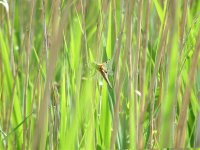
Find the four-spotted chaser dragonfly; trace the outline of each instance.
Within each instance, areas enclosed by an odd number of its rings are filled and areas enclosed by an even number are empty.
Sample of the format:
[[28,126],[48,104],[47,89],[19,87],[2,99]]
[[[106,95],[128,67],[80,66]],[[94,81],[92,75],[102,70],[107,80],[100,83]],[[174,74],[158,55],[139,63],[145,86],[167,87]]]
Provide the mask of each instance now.
[[97,70],[101,73],[102,76],[105,80],[111,89],[112,87],[112,86],[109,80],[108,75],[112,75],[113,74],[112,70],[111,61],[107,61],[103,63],[92,63],[92,64],[95,68]]

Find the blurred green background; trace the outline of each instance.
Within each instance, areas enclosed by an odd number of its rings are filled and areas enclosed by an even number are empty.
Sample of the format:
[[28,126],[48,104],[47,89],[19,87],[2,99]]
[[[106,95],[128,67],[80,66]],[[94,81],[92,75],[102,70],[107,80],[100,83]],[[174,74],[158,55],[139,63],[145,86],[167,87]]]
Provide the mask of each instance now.
[[[0,0],[0,149],[88,149],[103,149],[150,149],[173,148],[187,148],[200,147],[200,126],[199,119],[200,81],[200,1],[196,0],[133,0],[129,1],[123,0]],[[111,82],[112,89],[107,83],[103,75]],[[94,62],[97,67],[93,67]]]

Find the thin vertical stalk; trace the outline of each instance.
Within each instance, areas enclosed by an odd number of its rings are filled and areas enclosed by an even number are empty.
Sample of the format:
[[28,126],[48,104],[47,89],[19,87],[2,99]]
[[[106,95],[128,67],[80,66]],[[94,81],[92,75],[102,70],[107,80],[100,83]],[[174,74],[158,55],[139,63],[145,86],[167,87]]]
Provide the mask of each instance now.
[[[188,3],[189,0],[184,0],[183,5],[183,11],[181,20],[180,25],[180,51],[179,50],[180,54],[178,60],[178,65],[181,66],[182,56],[183,53],[182,53],[184,46],[184,42],[185,28],[187,19],[187,15]],[[176,95],[175,94],[176,98],[175,96],[174,107],[173,118],[174,122],[176,118],[176,112],[178,95],[181,84],[182,77],[181,79],[181,73],[179,72],[178,71],[177,76],[175,91]],[[174,131],[175,129],[176,125],[175,127],[174,125]]]
[[[47,31],[46,18],[46,6],[45,8],[46,4],[44,0],[42,0],[42,14],[43,24],[43,28],[44,34],[43,32],[44,42],[44,48],[46,55],[46,60],[48,60],[48,35]],[[47,63],[46,66],[47,68]]]
[[188,1],[190,0],[184,0],[183,5],[183,11],[180,24],[180,57],[181,59],[184,42],[185,29],[187,18]]
[[[35,5],[35,0],[33,0],[31,3],[31,9],[32,7],[30,14],[30,21],[28,34],[28,38],[26,48],[27,46],[26,57],[27,55],[25,70],[26,71],[25,74],[26,74],[25,83],[24,88],[25,86],[24,97],[24,106],[23,111],[24,119],[25,121],[26,115],[26,111],[27,107],[26,109],[27,105],[26,107],[27,103],[26,105],[27,101],[27,91],[29,79],[29,67],[31,48],[31,40],[32,26],[33,16]],[[26,140],[27,130],[26,123],[24,123],[23,126],[23,143],[22,148],[23,150],[26,149]]]
[[[119,34],[119,38],[116,39],[115,47],[113,56],[112,61],[114,61],[116,66],[117,66],[115,72],[115,77],[114,82],[115,80],[115,85],[114,89],[116,94],[116,100],[114,108],[113,125],[113,130],[111,134],[110,147],[111,150],[115,149],[114,148],[117,135],[119,123],[119,116],[120,100],[120,93],[122,85],[122,83],[118,81],[122,81],[122,77],[123,75],[120,76],[120,75],[119,58],[121,50],[122,37],[124,28],[125,21],[122,15],[121,30],[121,32]],[[124,71],[121,70],[121,75]]]
[[[38,84],[39,84],[40,70],[39,70],[34,82],[33,95],[32,93],[31,107],[30,112],[31,112],[35,113],[33,111],[33,107],[35,103],[36,96],[36,92]],[[27,135],[27,146],[29,149],[30,142],[31,128],[32,119],[30,119],[28,123],[28,128],[30,130],[26,132],[28,132]]]
[[[13,84],[12,89],[11,104],[8,110],[8,112],[6,122],[5,133],[9,133],[9,130],[11,118],[14,107],[14,98],[15,94],[16,86],[17,79],[18,71],[16,71]],[[6,142],[6,146],[5,144],[6,149],[8,149],[8,142]]]
[[[10,15],[8,12],[7,14],[8,26],[9,34],[10,44],[9,42],[10,46],[10,62],[12,70],[13,75],[15,76],[15,61],[14,57],[13,44],[13,39],[12,41],[13,37],[13,33],[14,21],[15,7],[15,2],[16,4],[15,0],[11,5],[10,4],[12,12],[11,14],[14,15],[10,17]],[[10,21],[10,18],[12,18],[12,21]]]
[[86,21],[85,23],[86,19],[85,21],[86,17],[85,19],[86,15],[86,9],[87,1],[85,1],[81,0],[81,4],[82,16],[82,23],[83,35],[82,44],[84,48],[82,52],[83,56],[82,55],[83,59],[82,57],[83,63],[84,65],[88,64],[88,56],[89,56],[87,44],[87,40],[86,25]]
[[[145,98],[145,89],[144,91],[145,84],[146,68],[146,58],[148,46],[149,32],[149,26],[150,14],[150,10],[151,0],[147,0],[146,5],[146,16],[145,20],[144,37],[144,46],[141,57],[141,79],[140,86],[141,98],[141,102],[140,109],[143,113],[144,110]],[[139,119],[138,126],[138,136],[139,148],[143,148],[143,124]]]
[[128,84],[128,88],[127,90],[129,94],[128,95],[128,99],[130,103],[130,107],[129,114],[130,118],[129,119],[129,125],[130,143],[130,147],[128,148],[134,149],[136,148],[135,135],[135,124],[134,119],[135,121],[134,114],[134,101],[132,93],[133,89],[133,62],[132,45],[132,31],[133,27],[132,20],[132,14],[134,7],[135,1],[130,1],[127,6],[127,13],[126,20],[127,28],[127,33],[126,46],[125,44],[127,51],[127,55],[128,71],[129,71],[128,76],[129,83]]
[[112,9],[113,7],[112,12],[114,20],[114,34],[113,32],[114,36],[114,39],[118,38],[117,37],[117,33],[116,35],[117,31],[117,20],[116,16],[117,18],[116,13],[116,0],[112,0]]
[[[133,92],[134,91],[138,90],[138,74],[139,70],[138,69],[139,65],[139,61],[141,46],[141,33],[142,17],[142,10],[143,0],[139,0],[138,7],[138,14],[137,31],[137,44],[135,53],[134,66],[134,71],[133,69],[134,75],[134,88]],[[138,103],[137,105],[138,98],[136,94],[134,92],[134,107],[135,113],[134,111],[135,116],[136,126],[136,138],[137,148],[140,148],[138,138],[138,116],[137,112],[138,106],[137,107]]]

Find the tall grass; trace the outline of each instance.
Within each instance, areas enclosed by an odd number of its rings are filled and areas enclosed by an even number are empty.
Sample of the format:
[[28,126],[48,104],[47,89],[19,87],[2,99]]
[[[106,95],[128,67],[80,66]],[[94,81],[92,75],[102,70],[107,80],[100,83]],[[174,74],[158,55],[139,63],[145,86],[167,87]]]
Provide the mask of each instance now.
[[[112,0],[108,1],[104,0],[91,1],[87,0],[72,0],[64,1],[34,0],[30,1],[14,0],[0,0],[0,138],[0,149],[140,149],[185,148],[200,147],[199,121],[200,79],[200,13],[200,1],[190,0],[164,0],[140,0],[136,1]],[[108,77],[113,87],[111,89],[99,71],[92,66],[93,63],[102,63],[108,60],[114,73]]]

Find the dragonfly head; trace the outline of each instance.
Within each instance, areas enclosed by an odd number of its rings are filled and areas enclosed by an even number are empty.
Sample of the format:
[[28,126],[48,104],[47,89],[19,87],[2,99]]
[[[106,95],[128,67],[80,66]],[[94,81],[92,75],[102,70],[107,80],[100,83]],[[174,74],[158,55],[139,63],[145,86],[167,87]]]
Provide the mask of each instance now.
[[92,63],[92,67],[101,72],[102,71],[107,74],[112,75],[112,67],[111,67],[109,62],[100,63],[92,62],[91,65]]

